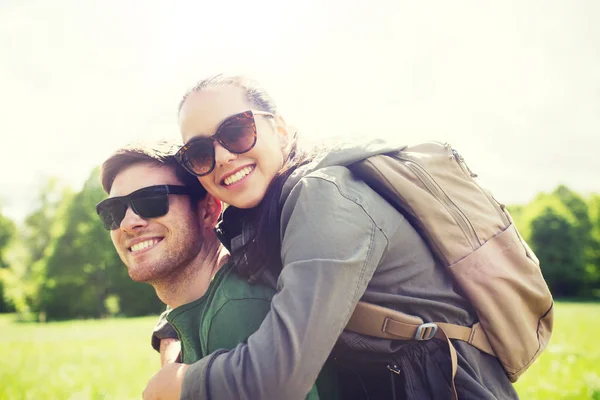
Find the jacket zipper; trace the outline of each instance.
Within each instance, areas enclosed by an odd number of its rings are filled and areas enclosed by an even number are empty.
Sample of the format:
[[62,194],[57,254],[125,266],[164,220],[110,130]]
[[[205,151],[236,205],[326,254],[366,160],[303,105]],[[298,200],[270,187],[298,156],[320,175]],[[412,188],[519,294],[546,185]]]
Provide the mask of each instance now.
[[398,155],[398,159],[405,163],[414,174],[418,177],[428,190],[447,210],[452,216],[459,226],[473,249],[474,251],[480,246],[480,242],[476,232],[471,223],[468,219],[430,175],[417,163]]
[[510,225],[510,222],[501,207],[498,203],[487,191],[480,188],[476,181],[473,179],[477,177],[477,174],[473,173],[468,166],[464,160],[463,156],[459,154],[459,153],[448,144],[445,146],[450,150],[456,161],[465,174],[473,181],[493,206],[496,210],[506,227]]

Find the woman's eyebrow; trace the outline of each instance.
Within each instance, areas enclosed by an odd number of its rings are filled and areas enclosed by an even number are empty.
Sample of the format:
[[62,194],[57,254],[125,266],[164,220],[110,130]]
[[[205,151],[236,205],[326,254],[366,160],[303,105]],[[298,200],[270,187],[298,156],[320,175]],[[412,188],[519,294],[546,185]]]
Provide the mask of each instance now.
[[198,133],[193,134],[193,136],[184,144],[187,144],[196,139],[201,138],[209,138],[215,135],[222,125],[230,119],[235,116],[239,114],[237,113],[227,116],[220,121],[219,120],[216,128],[212,134]]

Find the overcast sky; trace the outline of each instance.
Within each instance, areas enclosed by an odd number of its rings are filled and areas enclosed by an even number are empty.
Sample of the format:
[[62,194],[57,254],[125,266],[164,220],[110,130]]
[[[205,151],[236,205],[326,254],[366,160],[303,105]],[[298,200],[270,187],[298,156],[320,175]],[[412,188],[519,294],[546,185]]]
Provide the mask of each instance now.
[[465,156],[469,164],[501,201],[524,204],[540,191],[550,191],[561,182],[584,194],[600,190],[600,1],[428,1],[301,0],[293,3],[275,0],[241,1],[164,1],[0,0],[0,201],[3,213],[20,221],[31,209],[44,176],[57,176],[76,189],[112,151],[128,142],[146,138],[177,137],[176,107],[184,90],[201,78],[220,71],[248,74],[262,81],[278,101],[284,117],[310,137],[356,135],[392,137],[412,145],[425,140],[448,141]]

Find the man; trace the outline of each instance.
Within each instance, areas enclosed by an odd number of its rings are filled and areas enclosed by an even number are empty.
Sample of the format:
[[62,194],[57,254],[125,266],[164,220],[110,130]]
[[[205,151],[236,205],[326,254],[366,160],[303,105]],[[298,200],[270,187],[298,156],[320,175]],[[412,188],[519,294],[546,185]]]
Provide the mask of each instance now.
[[[98,204],[97,211],[110,235],[116,249],[133,280],[148,283],[154,287],[159,298],[171,309],[166,318],[175,329],[181,342],[181,362],[192,363],[219,349],[232,349],[239,343],[245,342],[252,333],[257,330],[269,310],[274,290],[265,286],[251,285],[235,274],[227,252],[216,237],[214,229],[222,210],[222,204],[206,192],[195,177],[187,173],[175,160],[168,144],[160,143],[153,147],[139,146],[120,149],[103,163],[101,174],[102,185],[110,197]],[[163,362],[175,360],[179,348],[171,346],[163,352]],[[308,399],[320,399],[315,385],[308,395]],[[186,367],[182,364],[171,364],[183,373]]]

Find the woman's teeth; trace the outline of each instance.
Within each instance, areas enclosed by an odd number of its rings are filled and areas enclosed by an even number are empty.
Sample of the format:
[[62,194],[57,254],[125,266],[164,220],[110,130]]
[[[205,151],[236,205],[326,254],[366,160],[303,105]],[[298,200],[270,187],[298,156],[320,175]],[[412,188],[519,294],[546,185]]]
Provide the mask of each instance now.
[[250,173],[254,168],[254,166],[248,166],[239,171],[232,175],[224,179],[224,183],[227,187],[228,186],[237,182],[238,182]]

